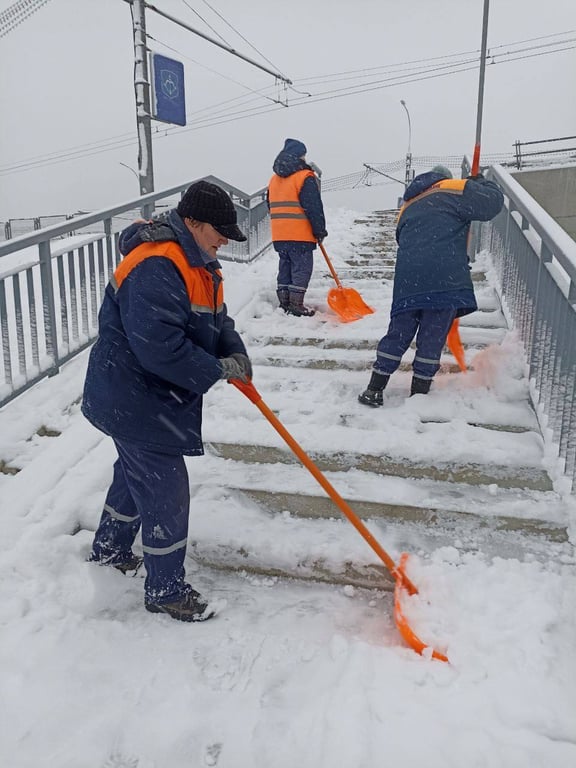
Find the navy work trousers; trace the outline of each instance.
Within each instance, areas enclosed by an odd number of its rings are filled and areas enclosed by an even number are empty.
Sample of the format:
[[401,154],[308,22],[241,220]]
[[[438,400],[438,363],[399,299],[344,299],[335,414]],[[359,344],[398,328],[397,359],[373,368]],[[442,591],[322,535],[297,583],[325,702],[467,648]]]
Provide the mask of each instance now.
[[279,267],[277,279],[277,290],[287,290],[293,293],[300,293],[304,294],[309,284],[313,269],[313,254],[314,244],[306,242],[295,242],[291,243],[287,242],[277,246],[279,257]]
[[416,377],[431,380],[440,368],[440,357],[449,331],[456,314],[456,309],[444,308],[442,309],[425,309],[405,311],[391,317],[390,324],[387,333],[380,341],[377,348],[377,359],[372,369],[379,373],[389,375],[395,372],[399,366],[403,355],[416,335],[416,352],[413,363],[413,372]]
[[188,475],[183,456],[160,453],[123,440],[114,440],[118,455],[114,468],[113,481],[108,491],[102,515],[93,543],[92,558],[101,562],[119,564],[130,560],[132,545],[141,525],[144,562],[146,570],[145,597],[147,602],[161,603],[174,601],[184,594],[184,561],[187,543],[190,496]]

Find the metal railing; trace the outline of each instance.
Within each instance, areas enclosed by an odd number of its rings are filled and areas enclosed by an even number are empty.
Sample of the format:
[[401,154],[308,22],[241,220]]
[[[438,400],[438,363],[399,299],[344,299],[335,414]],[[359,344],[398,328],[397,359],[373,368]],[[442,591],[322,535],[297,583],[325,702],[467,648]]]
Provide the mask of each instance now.
[[[118,249],[119,232],[140,215],[141,208],[174,207],[192,181],[147,195],[114,207],[85,215],[0,243],[0,408],[46,376],[58,373],[60,366],[91,344],[97,335],[97,314],[110,276],[121,258]],[[265,187],[250,195],[213,176],[202,177],[224,188],[230,194],[236,209],[239,225],[248,238],[246,243],[230,242],[219,254],[219,259],[249,263],[267,248],[271,240]]]
[[[552,138],[547,139],[522,142],[518,140],[514,143],[515,153],[515,164],[517,169],[521,169],[525,165],[529,165],[534,164],[534,159],[546,156],[545,160],[551,164],[556,158],[548,156],[567,156],[576,157],[576,136],[570,136],[566,137]],[[535,148],[552,144],[556,144],[554,148]],[[566,142],[571,143],[571,146],[563,146]],[[523,150],[523,147],[530,147],[529,151]],[[557,143],[562,143],[562,146]]]
[[471,247],[474,253],[487,249],[492,255],[493,264],[497,274],[504,305],[524,345],[528,363],[532,397],[544,432],[549,429],[564,465],[565,475],[572,481],[572,491],[576,490],[576,243],[534,200],[502,166],[493,166],[486,175],[499,184],[505,196],[505,204],[499,215],[489,222],[474,225]]

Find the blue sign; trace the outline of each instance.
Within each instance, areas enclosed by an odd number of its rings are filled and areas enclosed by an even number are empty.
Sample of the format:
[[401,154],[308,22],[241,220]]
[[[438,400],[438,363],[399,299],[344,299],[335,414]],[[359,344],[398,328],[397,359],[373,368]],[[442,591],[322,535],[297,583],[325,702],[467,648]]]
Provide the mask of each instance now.
[[152,117],[157,120],[182,126],[186,125],[184,82],[184,68],[182,63],[153,52],[150,53],[152,92],[151,97]]

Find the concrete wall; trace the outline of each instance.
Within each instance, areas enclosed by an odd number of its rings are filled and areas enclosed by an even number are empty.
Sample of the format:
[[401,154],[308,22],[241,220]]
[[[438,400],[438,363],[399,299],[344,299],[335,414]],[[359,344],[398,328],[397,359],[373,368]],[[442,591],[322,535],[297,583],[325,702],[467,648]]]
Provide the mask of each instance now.
[[576,165],[545,169],[528,169],[511,173],[517,181],[557,222],[576,241]]

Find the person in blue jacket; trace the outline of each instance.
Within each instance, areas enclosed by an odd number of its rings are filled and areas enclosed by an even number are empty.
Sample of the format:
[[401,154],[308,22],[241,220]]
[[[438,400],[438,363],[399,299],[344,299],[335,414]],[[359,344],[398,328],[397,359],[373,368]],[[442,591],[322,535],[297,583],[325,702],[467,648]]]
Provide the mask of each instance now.
[[327,235],[325,218],[319,183],[321,173],[317,166],[306,162],[307,149],[303,142],[288,137],[273,164],[273,173],[268,186],[267,197],[270,210],[272,242],[279,255],[279,266],[277,278],[277,294],[281,307],[286,313],[296,316],[313,316],[316,311],[304,305],[304,298],[313,270],[313,252],[318,242],[322,242]]
[[416,352],[413,363],[413,375],[410,394],[427,394],[440,365],[440,356],[453,320],[477,309],[467,252],[468,233],[472,221],[488,221],[498,214],[503,205],[503,194],[497,185],[480,175],[466,179],[454,180],[449,169],[440,165],[427,172],[416,176],[406,190],[396,229],[398,247],[393,290],[393,300],[388,331],[378,344],[376,359],[367,388],[357,399],[366,406],[377,407],[383,405],[383,392],[391,376],[399,367],[402,357],[416,335]]
[[86,418],[114,441],[118,456],[89,559],[99,564],[113,566],[125,573],[138,568],[142,561],[131,548],[141,526],[145,572],[145,606],[148,611],[166,614],[181,621],[202,621],[214,614],[206,600],[185,581],[184,560],[186,556],[190,494],[184,455],[202,455],[202,397],[219,379],[249,381],[253,373],[245,347],[224,304],[222,277],[216,251],[229,240],[247,240],[237,225],[235,208],[227,192],[215,185],[202,180],[189,187],[176,209],[151,222],[134,223],[121,234],[119,244],[123,258],[109,281],[99,314],[99,336],[90,353],[81,409]]

